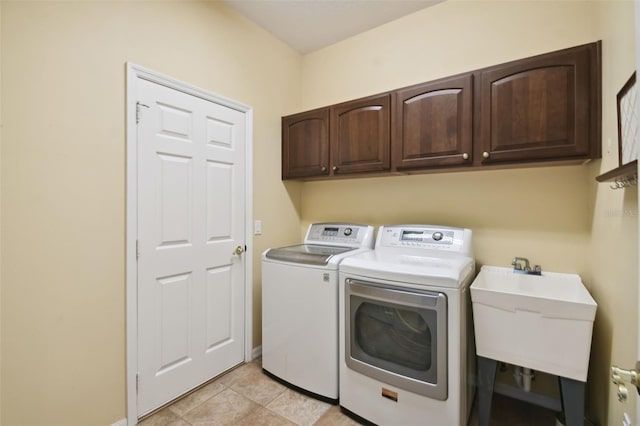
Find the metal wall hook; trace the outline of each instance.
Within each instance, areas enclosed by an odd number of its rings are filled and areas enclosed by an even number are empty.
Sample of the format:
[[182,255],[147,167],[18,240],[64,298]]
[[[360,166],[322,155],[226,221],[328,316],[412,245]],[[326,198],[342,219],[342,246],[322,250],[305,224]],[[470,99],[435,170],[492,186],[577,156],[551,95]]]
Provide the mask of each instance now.
[[610,185],[611,190],[612,189],[620,189],[632,186],[638,184],[638,179],[637,175],[635,175],[631,177],[626,177],[616,178],[614,184]]

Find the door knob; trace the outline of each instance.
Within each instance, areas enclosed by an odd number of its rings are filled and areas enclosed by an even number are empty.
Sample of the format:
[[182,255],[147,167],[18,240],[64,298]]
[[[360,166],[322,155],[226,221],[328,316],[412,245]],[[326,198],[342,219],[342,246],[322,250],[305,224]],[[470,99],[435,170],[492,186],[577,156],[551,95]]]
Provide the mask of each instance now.
[[241,255],[244,251],[244,248],[242,246],[238,245],[235,249],[233,253],[233,254],[237,255]]
[[614,366],[611,367],[611,376],[612,382],[618,386],[618,397],[620,401],[626,400],[626,389],[625,384],[630,384],[635,386],[638,393],[640,396],[640,360],[636,364],[636,368],[628,370],[624,369]]
[[490,157],[490,153],[486,151],[482,153],[483,157],[484,159],[485,157],[485,159]]

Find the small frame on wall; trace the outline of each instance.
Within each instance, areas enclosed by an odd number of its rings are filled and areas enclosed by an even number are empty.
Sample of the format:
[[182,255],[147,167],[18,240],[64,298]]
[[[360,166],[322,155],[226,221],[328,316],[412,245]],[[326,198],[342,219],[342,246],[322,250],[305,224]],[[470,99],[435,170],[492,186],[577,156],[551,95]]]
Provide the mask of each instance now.
[[617,98],[619,161],[619,165],[622,166],[638,159],[638,139],[639,135],[636,80],[636,73],[635,71],[629,79],[618,93]]

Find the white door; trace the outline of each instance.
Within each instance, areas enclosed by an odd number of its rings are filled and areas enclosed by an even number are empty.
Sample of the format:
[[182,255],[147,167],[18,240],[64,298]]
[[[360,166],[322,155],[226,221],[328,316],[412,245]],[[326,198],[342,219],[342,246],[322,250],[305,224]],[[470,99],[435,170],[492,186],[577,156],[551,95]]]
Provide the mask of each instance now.
[[245,199],[245,113],[139,78],[137,88],[139,114],[137,127],[138,163],[138,391],[138,416],[143,415],[236,365],[244,361],[244,299]]

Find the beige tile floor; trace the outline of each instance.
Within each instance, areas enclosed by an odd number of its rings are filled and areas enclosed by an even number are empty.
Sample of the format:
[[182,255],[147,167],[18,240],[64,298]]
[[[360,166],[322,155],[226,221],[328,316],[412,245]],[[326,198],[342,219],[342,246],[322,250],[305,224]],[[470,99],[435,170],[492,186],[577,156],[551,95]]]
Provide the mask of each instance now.
[[271,426],[306,425],[326,426],[330,425],[343,426],[359,425],[359,423],[342,413],[338,407],[301,394],[279,383],[263,373],[259,360],[241,366],[142,421],[140,426],[195,426],[206,425]]
[[[202,425],[275,426],[357,426],[362,424],[343,413],[338,406],[325,403],[297,392],[279,383],[262,372],[260,359],[243,365],[143,420],[140,426],[198,426]],[[492,409],[491,426],[555,426],[555,416],[553,412],[494,394]],[[472,413],[469,423],[470,426],[478,425],[476,413]],[[426,425],[430,426],[451,426],[449,425]]]

